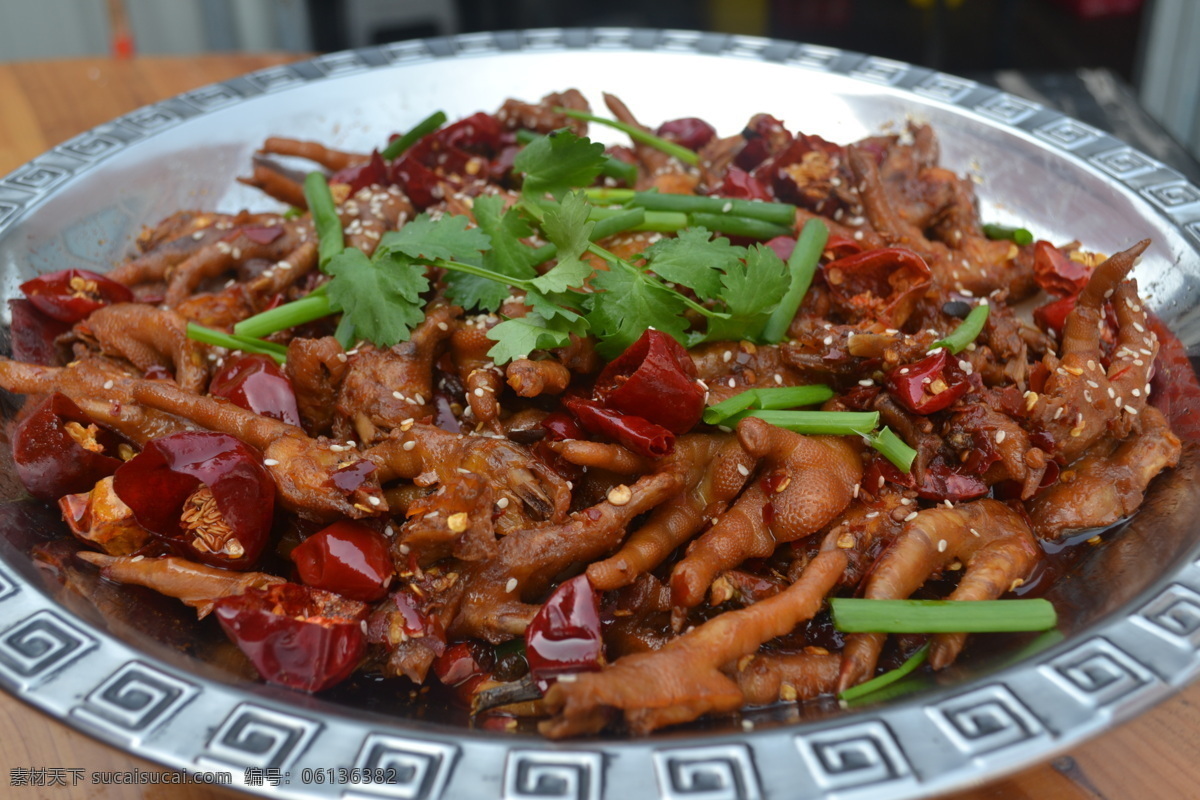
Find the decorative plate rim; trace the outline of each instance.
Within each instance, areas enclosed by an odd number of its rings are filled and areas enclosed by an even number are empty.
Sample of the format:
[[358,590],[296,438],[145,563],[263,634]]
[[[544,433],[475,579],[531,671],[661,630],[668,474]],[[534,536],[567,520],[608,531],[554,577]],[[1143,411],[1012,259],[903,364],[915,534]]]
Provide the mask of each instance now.
[[[1036,763],[1159,701],[1200,672],[1200,571],[1194,547],[1184,563],[1123,609],[1064,643],[969,685],[935,690],[908,701],[824,721],[729,733],[553,743],[521,736],[485,735],[412,721],[394,724],[364,719],[332,703],[259,685],[232,686],[189,672],[143,652],[73,615],[0,560],[0,687],[73,727],[140,757],[185,771],[229,770],[235,786],[276,798],[397,798],[484,797],[598,800],[617,796],[747,800],[801,796],[914,798],[962,787],[984,773],[994,777]],[[977,82],[905,63],[834,48],[756,37],[675,30],[592,28],[462,34],[351,50],[260,70],[146,106],[74,137],[0,179],[0,236],[68,182],[111,156],[187,120],[260,95],[297,88],[328,78],[422,61],[518,52],[655,50],[767,61],[849,77],[904,91],[1036,138],[1045,147],[1122,185],[1179,229],[1192,247],[1200,250],[1200,191],[1179,173],[1119,140],[1055,111]],[[392,784],[300,784],[303,771],[331,768],[395,767],[400,780]],[[271,785],[272,770],[291,780]],[[246,769],[265,780],[250,786]]]

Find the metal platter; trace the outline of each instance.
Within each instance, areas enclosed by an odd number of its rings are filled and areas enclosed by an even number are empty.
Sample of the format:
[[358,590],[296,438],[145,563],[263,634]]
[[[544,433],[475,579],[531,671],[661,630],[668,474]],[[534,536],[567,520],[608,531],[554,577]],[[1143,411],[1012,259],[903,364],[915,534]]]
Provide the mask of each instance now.
[[[341,703],[240,680],[227,670],[156,640],[149,632],[64,592],[40,573],[27,551],[54,522],[54,514],[22,501],[0,505],[0,686],[80,730],[138,755],[178,769],[230,770],[238,783],[248,768],[279,770],[280,784],[249,788],[275,797],[498,798],[759,800],[765,798],[909,798],[937,794],[1032,764],[1150,706],[1200,672],[1200,496],[1192,460],[1159,479],[1139,516],[1086,559],[1051,595],[1064,613],[1064,639],[1042,650],[1000,648],[956,666],[909,698],[839,713],[776,711],[637,739],[608,738],[557,743],[471,729],[461,724],[377,713],[370,702]],[[680,116],[703,116],[727,136],[758,111],[770,112],[795,129],[846,142],[914,118],[934,125],[947,167],[977,176],[984,219],[1021,223],[1054,242],[1078,239],[1089,248],[1111,253],[1149,235],[1155,244],[1137,271],[1144,297],[1190,350],[1200,337],[1200,191],[1170,169],[1106,134],[1045,108],[970,81],[918,67],[829,48],[755,38],[673,31],[594,29],[474,34],[337,53],[216,84],[143,108],[68,141],[0,180],[0,270],[5,298],[34,273],[69,267],[106,269],[125,255],[140,227],[181,208],[268,208],[271,202],[235,183],[263,138],[279,133],[366,151],[440,107],[453,117],[574,85],[598,106],[601,90],[616,92],[648,124]],[[397,781],[387,784],[301,783],[305,769],[394,767]],[[20,497],[9,474],[2,498]]]

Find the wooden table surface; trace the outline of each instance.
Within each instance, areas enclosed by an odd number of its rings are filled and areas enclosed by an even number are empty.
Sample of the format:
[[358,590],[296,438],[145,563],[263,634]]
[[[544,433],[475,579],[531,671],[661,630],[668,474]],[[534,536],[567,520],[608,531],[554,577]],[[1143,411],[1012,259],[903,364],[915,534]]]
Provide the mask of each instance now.
[[[0,177],[65,139],[138,107],[209,83],[295,59],[287,55],[212,55],[182,58],[140,58],[121,62],[103,58],[0,64]],[[953,796],[953,800],[1000,800],[1036,798],[1063,800],[1173,800],[1200,797],[1200,722],[1194,710],[1200,699],[1199,683],[1143,715],[1049,763]],[[56,800],[94,798],[101,800],[222,800],[244,797],[240,792],[200,786],[95,786],[86,783],[90,771],[139,769],[160,772],[162,768],[128,755],[83,735],[0,692],[0,797]],[[86,781],[75,788],[11,787],[12,769],[33,767],[83,768]]]

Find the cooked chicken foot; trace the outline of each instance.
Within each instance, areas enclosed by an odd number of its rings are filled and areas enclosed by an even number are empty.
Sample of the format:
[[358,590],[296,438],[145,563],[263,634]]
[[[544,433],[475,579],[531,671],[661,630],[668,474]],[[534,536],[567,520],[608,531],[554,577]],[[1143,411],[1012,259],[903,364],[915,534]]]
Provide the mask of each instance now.
[[[958,585],[948,599],[966,601],[996,599],[1025,581],[1042,553],[1027,525],[1018,514],[999,501],[984,499],[947,508],[937,507],[920,511],[874,565],[862,596],[873,599],[906,599],[933,574],[957,560],[967,568]],[[847,636],[838,690],[843,690],[871,678],[884,640],[884,634],[858,633]],[[930,664],[935,669],[941,669],[953,662],[963,645],[967,634],[937,634],[931,643]]]

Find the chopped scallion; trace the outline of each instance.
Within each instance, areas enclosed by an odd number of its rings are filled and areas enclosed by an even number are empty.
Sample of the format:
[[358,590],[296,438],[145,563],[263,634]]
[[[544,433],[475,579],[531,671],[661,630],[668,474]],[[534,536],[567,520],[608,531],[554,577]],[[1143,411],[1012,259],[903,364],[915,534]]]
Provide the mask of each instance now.
[[1036,631],[1055,627],[1057,619],[1054,605],[1042,598],[968,601],[932,600],[889,600],[858,598],[831,598],[830,604],[834,626],[839,631],[857,633],[958,633]]
[[584,192],[590,201],[602,203],[610,202],[642,207],[654,211],[676,211],[688,213],[702,213],[723,214],[762,220],[791,229],[795,221],[796,207],[791,204],[719,197],[661,193],[656,191],[636,192],[629,190],[599,189],[588,189]]
[[965,318],[950,335],[930,345],[930,351],[943,346],[953,354],[956,354],[967,348],[979,335],[983,329],[989,314],[989,305],[985,300],[971,310]]
[[326,177],[318,172],[311,172],[306,177],[304,184],[304,193],[318,238],[319,265],[323,269],[330,259],[339,254],[345,249],[343,229]]
[[187,337],[207,344],[250,353],[263,354],[271,357],[279,364],[285,363],[287,348],[279,344],[249,337],[217,331],[192,323],[187,324]]
[[722,213],[693,212],[688,215],[692,225],[703,227],[709,230],[736,236],[741,236],[765,241],[776,237],[793,235],[791,228],[754,218]]
[[721,424],[733,415],[748,409],[760,409],[771,410],[790,409],[822,403],[834,396],[834,391],[827,386],[818,384],[808,386],[749,389],[706,409],[703,415],[703,422],[712,425]]
[[805,225],[787,262],[790,279],[788,290],[768,319],[762,334],[763,341],[776,344],[784,339],[812,281],[829,234],[827,226],[817,219],[810,219]]
[[382,157],[387,160],[394,160],[422,138],[440,128],[447,120],[446,114],[438,110],[417,124],[406,133],[389,143],[381,153]]
[[879,421],[879,412],[803,411],[777,410],[750,410],[730,417],[725,424],[731,425],[748,416],[759,418],[772,425],[799,433],[811,435],[858,435],[875,428]]
[[869,445],[882,454],[894,465],[904,473],[910,472],[912,463],[918,453],[906,443],[888,427],[885,426],[881,431],[867,435]]
[[917,650],[899,667],[877,676],[870,680],[841,692],[837,694],[838,699],[846,702],[855,701],[880,690],[907,676],[925,663],[928,657],[930,648],[928,643]]
[[250,317],[235,324],[234,333],[245,337],[257,338],[323,318],[335,312],[326,294],[310,294],[295,301],[278,306]]
[[1030,244],[1035,240],[1032,234],[1028,229],[1009,227],[992,224],[986,224],[981,227],[985,235],[988,239],[997,240],[1008,240],[1013,242],[1018,245],[1026,245]]

